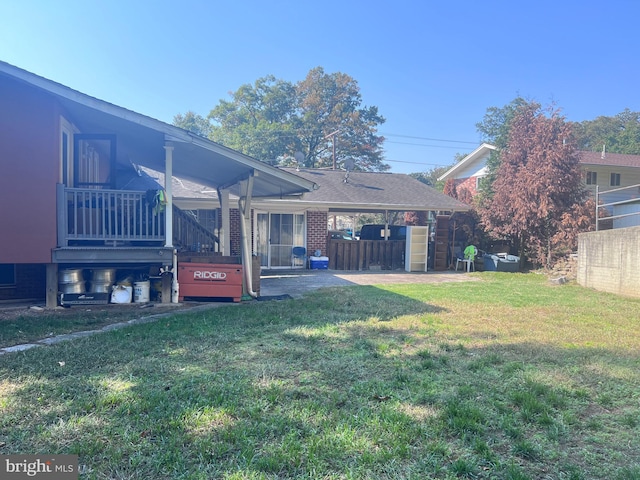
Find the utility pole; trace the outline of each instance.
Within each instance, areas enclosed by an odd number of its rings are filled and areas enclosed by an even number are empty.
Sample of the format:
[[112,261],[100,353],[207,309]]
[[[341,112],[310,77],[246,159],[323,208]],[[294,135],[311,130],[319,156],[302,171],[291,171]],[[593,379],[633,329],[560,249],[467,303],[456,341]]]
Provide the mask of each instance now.
[[[340,134],[340,129],[338,129],[331,133],[326,135],[323,139],[331,138],[332,142],[332,154],[333,166],[333,170],[337,169],[335,150],[336,145],[335,144],[335,137],[339,132]],[[334,231],[337,227],[337,224],[336,215],[333,215],[333,227]]]
[[335,140],[334,136],[341,132],[340,131],[339,129],[327,135],[323,139],[331,138],[332,142],[332,152],[333,166],[333,170],[337,169],[335,150],[336,145],[335,144]]

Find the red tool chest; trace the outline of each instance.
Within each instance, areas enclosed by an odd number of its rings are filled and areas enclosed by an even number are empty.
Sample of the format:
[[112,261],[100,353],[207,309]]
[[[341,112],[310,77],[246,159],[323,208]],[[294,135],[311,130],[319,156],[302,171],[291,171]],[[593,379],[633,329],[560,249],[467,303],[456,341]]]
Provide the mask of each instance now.
[[179,301],[181,301],[186,297],[219,298],[232,298],[234,302],[240,302],[242,295],[242,266],[237,264],[184,263],[178,263]]

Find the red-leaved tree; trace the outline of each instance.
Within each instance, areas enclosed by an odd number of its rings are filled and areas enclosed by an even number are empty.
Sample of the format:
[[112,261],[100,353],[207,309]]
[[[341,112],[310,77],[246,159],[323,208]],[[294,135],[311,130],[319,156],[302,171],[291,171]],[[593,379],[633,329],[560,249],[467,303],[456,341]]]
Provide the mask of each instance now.
[[586,228],[579,206],[584,204],[586,193],[582,183],[578,154],[569,123],[553,108],[543,110],[539,103],[531,102],[520,106],[512,121],[506,148],[502,151],[496,178],[492,185],[493,195],[485,200],[480,208],[481,218],[487,230],[494,235],[511,237],[519,247],[521,258],[526,257],[536,265],[549,267],[553,262],[554,256],[570,246],[566,243],[576,240],[568,232],[573,227]]

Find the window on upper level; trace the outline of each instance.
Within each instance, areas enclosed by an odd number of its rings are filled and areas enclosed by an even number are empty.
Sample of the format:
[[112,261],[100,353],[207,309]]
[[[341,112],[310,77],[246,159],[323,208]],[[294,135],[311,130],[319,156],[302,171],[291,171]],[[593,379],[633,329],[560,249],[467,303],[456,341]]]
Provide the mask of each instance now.
[[116,150],[116,139],[115,135],[105,134],[74,134],[73,138],[74,142],[73,147],[74,164],[73,168],[74,182],[74,187],[79,188],[115,188]]
[[610,186],[620,186],[620,174],[618,173],[611,173],[610,178]]
[[597,172],[587,171],[586,174],[586,184],[589,185],[596,185],[597,183]]

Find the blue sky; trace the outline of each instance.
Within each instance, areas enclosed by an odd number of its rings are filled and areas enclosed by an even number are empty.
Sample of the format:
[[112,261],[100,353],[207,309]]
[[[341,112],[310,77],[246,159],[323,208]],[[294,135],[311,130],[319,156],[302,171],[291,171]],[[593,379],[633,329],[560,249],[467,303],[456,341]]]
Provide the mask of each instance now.
[[468,153],[478,146],[481,139],[475,128],[490,106],[502,107],[518,95],[546,104],[555,103],[569,120],[579,121],[614,115],[627,108],[640,111],[640,40],[637,32],[640,4],[637,0],[538,0],[534,2],[461,0],[457,2],[422,0],[384,2],[377,0],[273,1],[59,0],[6,0],[0,4],[0,59],[95,97],[170,123],[175,114],[191,110],[206,116],[215,105],[240,86],[270,74],[293,83],[303,79],[309,70],[320,65],[327,73],[342,72],[354,77],[360,87],[364,105],[375,105],[387,120],[378,131],[386,137],[385,156],[394,173],[411,173],[451,164],[456,153]]

